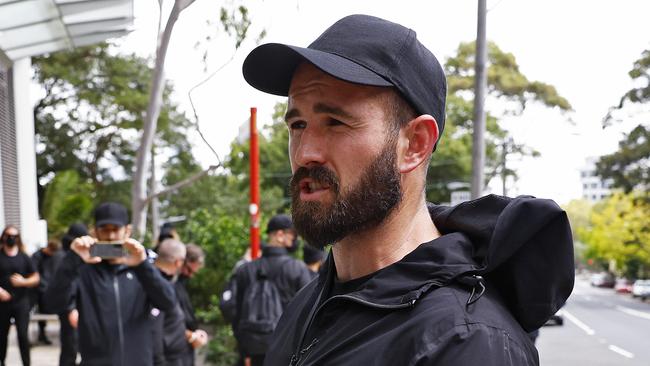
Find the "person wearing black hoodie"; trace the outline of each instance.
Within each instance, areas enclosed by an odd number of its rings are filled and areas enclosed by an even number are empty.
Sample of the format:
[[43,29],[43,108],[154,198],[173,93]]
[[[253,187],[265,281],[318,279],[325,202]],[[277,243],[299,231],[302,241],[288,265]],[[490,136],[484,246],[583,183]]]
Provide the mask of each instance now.
[[[76,308],[76,300],[73,295],[69,301],[68,305],[64,311],[58,314],[60,325],[60,341],[61,347],[59,359],[59,366],[75,366],[76,364],[78,349],[78,336],[77,332],[78,320],[78,312]],[[88,231],[86,225],[82,223],[74,223],[69,226],[68,230],[61,239],[61,243],[64,253],[64,255],[70,251],[70,246],[73,240],[79,237],[88,235]],[[72,286],[76,287],[76,281]],[[77,293],[73,289],[71,293]]]
[[[71,250],[64,258],[46,292],[50,308],[56,312],[62,312],[68,307],[71,298],[75,295],[78,312],[79,350],[82,360],[81,365],[114,366],[144,366],[153,364],[152,321],[150,313],[152,306],[162,311],[171,311],[177,302],[173,287],[147,259],[146,249],[138,242],[130,237],[130,228],[126,208],[120,204],[109,202],[100,204],[94,211],[95,225],[92,236],[82,236],[72,241]],[[91,249],[97,241],[122,241],[126,256],[106,260],[92,255]]]
[[289,130],[289,154],[293,175],[290,183],[293,222],[299,234],[314,246],[333,245],[318,278],[300,291],[284,311],[273,336],[264,365],[471,365],[504,366],[539,365],[538,353],[525,333],[541,326],[564,302],[572,291],[574,273],[571,234],[566,214],[550,200],[488,196],[452,208],[428,205],[425,198],[427,169],[444,127],[446,90],[445,73],[433,54],[418,41],[415,32],[398,24],[367,15],[352,15],[337,21],[307,48],[268,43],[253,50],[243,63],[243,75],[249,84],[263,91],[289,97],[285,120]]

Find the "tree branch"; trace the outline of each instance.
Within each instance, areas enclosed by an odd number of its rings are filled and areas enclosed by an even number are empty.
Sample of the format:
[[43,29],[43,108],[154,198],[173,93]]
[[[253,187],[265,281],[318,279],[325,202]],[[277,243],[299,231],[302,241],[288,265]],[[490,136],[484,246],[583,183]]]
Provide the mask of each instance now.
[[143,205],[144,206],[148,205],[153,199],[174,191],[193,183],[194,182],[206,175],[210,172],[218,168],[221,164],[213,165],[207,168],[207,169],[176,183],[164,189],[149,196],[144,200]]

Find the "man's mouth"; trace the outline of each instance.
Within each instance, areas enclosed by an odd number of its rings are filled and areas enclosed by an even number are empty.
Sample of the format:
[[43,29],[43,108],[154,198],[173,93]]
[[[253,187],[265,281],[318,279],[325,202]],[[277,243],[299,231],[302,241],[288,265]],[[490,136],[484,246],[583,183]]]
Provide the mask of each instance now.
[[318,193],[322,193],[330,189],[330,185],[314,180],[310,178],[306,178],[301,180],[299,185],[300,189],[301,195],[310,195]]

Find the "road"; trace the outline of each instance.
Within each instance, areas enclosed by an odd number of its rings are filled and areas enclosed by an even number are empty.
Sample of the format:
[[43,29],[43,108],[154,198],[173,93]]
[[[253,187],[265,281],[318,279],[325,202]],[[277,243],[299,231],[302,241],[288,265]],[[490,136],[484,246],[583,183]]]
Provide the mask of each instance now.
[[545,366],[566,366],[571,365],[610,366],[626,365],[636,366],[650,366],[650,304],[647,299],[645,303],[637,299],[632,299],[630,295],[617,294],[611,289],[594,288],[590,286],[587,278],[577,277],[573,293],[563,309],[564,326],[547,326],[542,328],[536,345],[540,355],[540,365]]

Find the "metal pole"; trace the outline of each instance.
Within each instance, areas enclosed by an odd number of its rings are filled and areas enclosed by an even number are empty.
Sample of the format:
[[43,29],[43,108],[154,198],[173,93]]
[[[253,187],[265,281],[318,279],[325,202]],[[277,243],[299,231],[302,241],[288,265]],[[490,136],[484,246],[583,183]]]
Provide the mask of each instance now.
[[485,152],[485,125],[486,117],[484,109],[484,104],[487,81],[486,65],[487,61],[486,28],[486,0],[478,0],[478,15],[475,66],[475,87],[473,135],[472,162],[472,173],[471,196],[473,200],[481,196],[485,185],[484,180]]
[[250,116],[250,202],[249,211],[251,216],[250,233],[251,256],[254,260],[259,257],[260,243],[260,196],[259,173],[259,153],[258,138],[256,124],[257,109],[253,107],[250,110],[251,115]]

